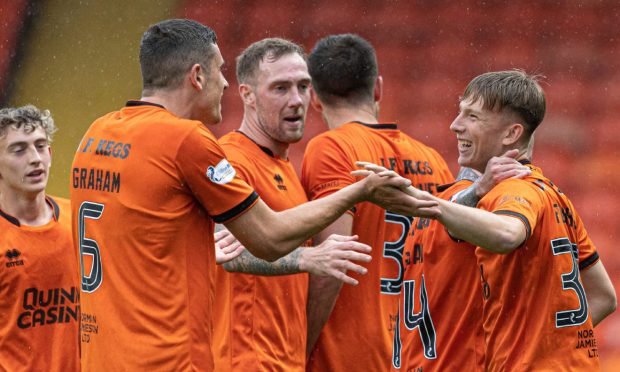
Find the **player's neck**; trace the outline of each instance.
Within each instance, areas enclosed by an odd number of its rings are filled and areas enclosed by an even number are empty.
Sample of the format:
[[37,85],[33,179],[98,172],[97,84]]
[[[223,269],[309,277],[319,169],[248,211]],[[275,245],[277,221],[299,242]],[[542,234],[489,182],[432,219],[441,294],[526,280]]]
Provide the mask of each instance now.
[[258,118],[254,115],[250,115],[245,112],[239,130],[257,144],[270,150],[275,155],[282,159],[288,159],[289,145],[288,143],[283,143],[275,140],[262,130],[258,122]]
[[41,192],[34,194],[8,192],[4,188],[0,192],[0,209],[5,213],[17,219],[21,225],[32,226],[41,226],[49,223],[53,216],[53,212],[45,199],[45,192]]
[[327,106],[323,106],[322,113],[323,118],[330,129],[335,129],[347,123],[356,121],[368,124],[378,124],[378,117],[375,107],[363,106],[358,107],[344,106],[333,107]]
[[163,106],[168,111],[180,118],[187,119],[192,119],[193,114],[191,105],[188,104],[192,98],[184,95],[180,89],[168,91],[166,90],[159,90],[147,93],[144,92],[140,100],[143,101],[157,104]]

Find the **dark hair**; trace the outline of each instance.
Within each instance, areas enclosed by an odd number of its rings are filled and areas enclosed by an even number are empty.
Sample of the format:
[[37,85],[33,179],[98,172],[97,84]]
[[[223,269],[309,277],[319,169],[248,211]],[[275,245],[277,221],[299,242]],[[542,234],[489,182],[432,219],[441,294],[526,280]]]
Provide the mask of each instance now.
[[143,82],[143,90],[148,91],[157,89],[174,88],[178,87],[184,76],[193,65],[198,63],[205,68],[209,68],[214,54],[214,46],[217,41],[216,33],[210,28],[195,21],[186,19],[171,19],[163,21],[151,26],[143,35],[140,47],[140,60]]
[[370,43],[358,35],[352,34],[344,34],[340,35],[332,35],[324,38],[317,42],[308,59],[309,72],[311,76],[314,90],[324,102],[328,103],[333,100],[343,99],[350,103],[361,103],[373,99],[373,93],[378,71],[376,56],[374,49]]
[[254,82],[260,62],[267,58],[275,61],[285,55],[297,53],[306,61],[306,56],[302,47],[288,40],[280,38],[266,38],[252,44],[248,47],[237,57],[236,70],[237,80],[239,84]]
[[55,126],[49,110],[40,110],[36,107],[32,105],[27,105],[16,108],[4,108],[0,110],[0,138],[5,136],[9,128],[11,127],[17,130],[23,127],[23,130],[27,133],[33,132],[38,127],[44,128],[48,140],[51,141],[53,133],[58,129]]
[[509,71],[490,72],[478,76],[471,81],[466,88],[461,100],[475,102],[482,98],[483,108],[497,112],[507,111],[518,115],[520,119],[524,121],[526,132],[529,137],[543,120],[546,109],[546,104],[544,92],[538,82],[542,77],[538,75],[529,75],[521,70],[511,70]]

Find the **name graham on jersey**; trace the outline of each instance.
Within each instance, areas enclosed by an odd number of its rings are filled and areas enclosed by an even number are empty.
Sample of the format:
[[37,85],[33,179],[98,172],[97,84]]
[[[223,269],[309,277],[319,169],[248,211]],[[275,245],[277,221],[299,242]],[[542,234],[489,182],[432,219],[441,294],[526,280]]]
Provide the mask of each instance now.
[[121,183],[121,174],[117,172],[92,168],[81,168],[75,167],[72,171],[72,184],[73,188],[88,189],[92,190],[118,193],[120,191]]
[[20,314],[17,319],[17,326],[22,329],[59,323],[66,323],[78,320],[79,308],[79,292],[76,287],[64,288],[54,288],[45,290],[32,287],[25,290],[23,296],[22,306],[25,311]]

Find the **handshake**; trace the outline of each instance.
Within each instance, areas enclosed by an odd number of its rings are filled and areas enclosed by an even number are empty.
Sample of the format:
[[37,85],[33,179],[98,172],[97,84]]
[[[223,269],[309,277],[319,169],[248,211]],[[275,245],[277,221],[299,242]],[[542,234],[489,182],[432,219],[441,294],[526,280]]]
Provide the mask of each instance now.
[[[348,274],[352,272],[363,275],[367,273],[367,269],[353,261],[367,263],[371,261],[371,247],[358,241],[358,236],[346,236],[334,234],[314,247],[299,247],[288,255],[273,262],[267,262],[253,256],[245,248],[228,230],[219,225],[215,234],[216,262],[229,272],[239,272],[263,276],[284,275],[307,272],[317,276],[328,276],[350,285],[358,285],[358,280]],[[357,165],[363,168],[352,172],[352,175],[364,178],[355,183],[357,200],[371,202],[391,212],[403,215],[433,218],[437,218],[440,213],[437,201],[428,193],[417,189],[411,186],[411,181],[383,167],[370,163],[358,162]]]
[[362,169],[353,171],[351,174],[357,177],[366,177],[361,182],[365,182],[367,189],[367,201],[374,203],[389,211],[400,215],[431,218],[438,218],[441,213],[439,207],[439,201],[429,193],[418,189],[412,186],[410,180],[403,177],[397,173],[375,164],[361,161],[355,164]]

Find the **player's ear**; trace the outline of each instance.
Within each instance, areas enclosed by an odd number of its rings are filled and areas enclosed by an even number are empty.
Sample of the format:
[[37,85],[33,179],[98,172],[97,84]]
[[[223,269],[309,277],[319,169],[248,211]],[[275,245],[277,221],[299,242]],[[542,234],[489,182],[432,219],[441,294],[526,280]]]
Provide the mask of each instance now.
[[206,83],[203,69],[200,64],[194,64],[191,68],[188,74],[188,78],[192,86],[196,89],[201,90],[205,87]]
[[379,102],[382,98],[383,90],[383,81],[382,76],[378,76],[375,83],[374,94],[374,100],[375,102]]
[[322,105],[319,98],[317,94],[314,90],[311,90],[311,104],[314,109],[318,112],[322,112]]
[[244,104],[244,105],[248,105],[253,107],[255,103],[255,95],[252,86],[248,84],[239,84],[239,94]]
[[503,138],[502,143],[505,146],[510,146],[515,144],[521,140],[524,134],[525,130],[523,124],[519,123],[511,123],[508,127]]

